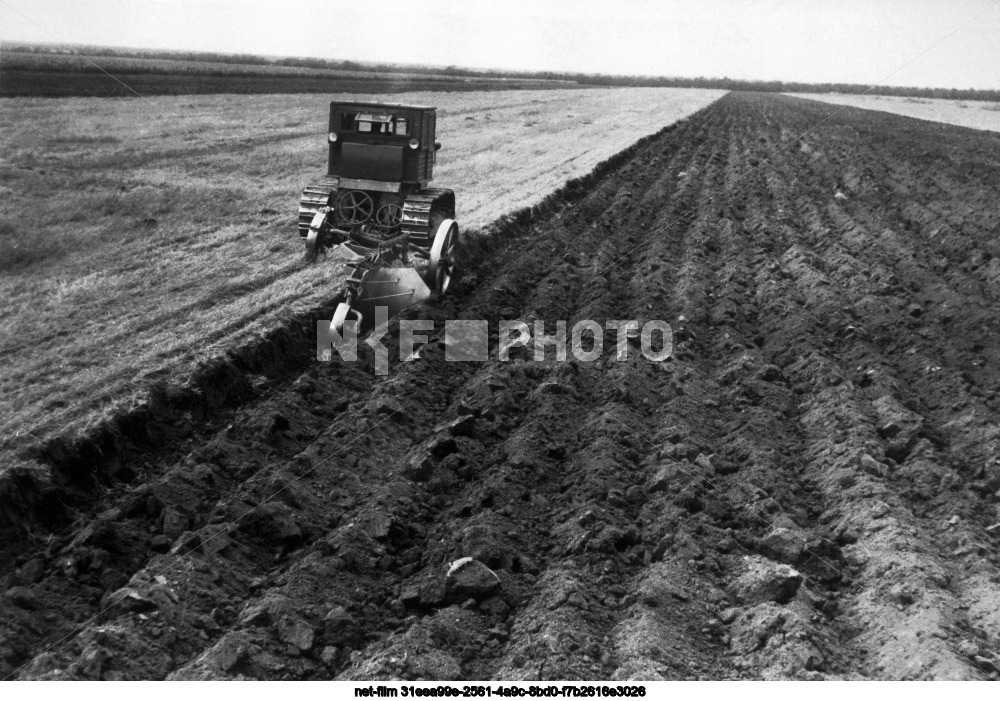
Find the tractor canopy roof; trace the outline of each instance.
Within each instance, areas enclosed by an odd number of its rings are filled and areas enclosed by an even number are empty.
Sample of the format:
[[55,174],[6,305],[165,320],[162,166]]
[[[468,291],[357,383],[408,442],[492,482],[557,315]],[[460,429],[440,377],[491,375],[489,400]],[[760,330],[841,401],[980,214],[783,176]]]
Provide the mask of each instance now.
[[399,110],[422,111],[435,111],[436,107],[431,106],[378,103],[352,102],[346,102],[332,101],[330,104],[332,110],[366,112],[379,112]]

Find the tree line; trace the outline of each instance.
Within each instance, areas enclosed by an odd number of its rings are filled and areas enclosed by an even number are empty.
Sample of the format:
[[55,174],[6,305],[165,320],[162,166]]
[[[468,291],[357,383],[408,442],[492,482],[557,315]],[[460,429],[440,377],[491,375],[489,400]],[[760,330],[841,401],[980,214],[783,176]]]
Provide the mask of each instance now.
[[362,72],[374,74],[385,73],[448,76],[485,79],[505,79],[517,81],[547,81],[570,82],[585,86],[694,88],[767,92],[833,92],[849,94],[867,94],[932,99],[1000,101],[1000,89],[986,90],[947,88],[928,88],[839,83],[811,83],[700,77],[693,78],[576,73],[551,71],[510,71],[495,69],[472,69],[452,65],[443,67],[422,65],[377,63],[304,57],[271,57],[248,54],[233,54],[213,52],[150,50],[82,45],[44,44],[6,42],[7,50],[33,53],[66,54],[141,59],[164,59],[178,61],[205,62],[240,65],[277,66]]

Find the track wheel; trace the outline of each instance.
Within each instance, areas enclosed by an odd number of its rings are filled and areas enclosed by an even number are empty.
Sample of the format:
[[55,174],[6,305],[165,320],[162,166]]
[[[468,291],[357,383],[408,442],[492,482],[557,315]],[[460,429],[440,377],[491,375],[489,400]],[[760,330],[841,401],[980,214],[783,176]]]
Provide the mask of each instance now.
[[338,334],[342,334],[346,322],[350,320],[356,320],[359,328],[361,326],[363,315],[359,312],[351,307],[348,303],[339,303],[334,312],[331,323],[331,331],[335,330]]
[[458,225],[453,219],[444,219],[438,227],[431,248],[428,269],[428,281],[433,291],[442,294],[447,290],[455,268],[455,252],[458,236]]

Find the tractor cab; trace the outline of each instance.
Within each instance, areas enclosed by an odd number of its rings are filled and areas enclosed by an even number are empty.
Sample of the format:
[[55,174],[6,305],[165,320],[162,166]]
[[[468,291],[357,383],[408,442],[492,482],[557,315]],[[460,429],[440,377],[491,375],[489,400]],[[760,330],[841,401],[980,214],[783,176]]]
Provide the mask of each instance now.
[[[359,189],[399,190],[407,188],[403,184],[425,187],[432,178],[436,152],[441,145],[435,142],[436,108],[366,103],[348,103],[332,102],[330,109],[328,176],[367,182],[358,184]],[[381,187],[364,187],[371,183],[382,183]]]

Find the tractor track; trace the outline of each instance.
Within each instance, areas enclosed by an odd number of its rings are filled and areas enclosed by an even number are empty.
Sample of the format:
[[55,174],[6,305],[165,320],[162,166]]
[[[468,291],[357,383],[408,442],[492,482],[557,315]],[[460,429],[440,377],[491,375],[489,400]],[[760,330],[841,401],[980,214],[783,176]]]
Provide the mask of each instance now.
[[[1000,139],[991,134],[847,108],[775,156],[774,152],[839,108],[783,96],[733,93],[634,148],[625,159],[530,216],[518,216],[446,299],[405,313],[438,322],[420,358],[376,377],[371,361],[317,363],[254,390],[256,396],[171,446],[118,460],[129,482],[112,482],[70,526],[39,526],[4,573],[8,592],[0,600],[0,672],[16,678],[500,679],[997,678],[1000,661],[1000,572],[996,553],[1000,496],[999,215],[991,197],[1000,181]],[[555,320],[664,319],[674,325],[674,358],[664,363],[647,362],[632,345],[627,360],[614,359],[614,332],[605,335],[605,356],[594,362],[531,361],[525,348],[513,350],[510,362],[454,363],[444,361],[443,319],[489,319],[494,337],[500,319]],[[445,579],[449,563],[471,556],[498,574],[499,588],[473,573],[460,592]]]

